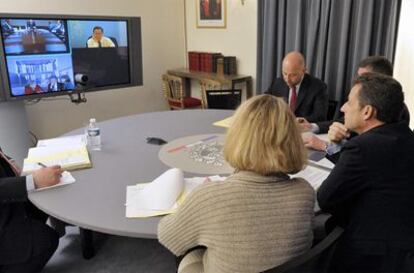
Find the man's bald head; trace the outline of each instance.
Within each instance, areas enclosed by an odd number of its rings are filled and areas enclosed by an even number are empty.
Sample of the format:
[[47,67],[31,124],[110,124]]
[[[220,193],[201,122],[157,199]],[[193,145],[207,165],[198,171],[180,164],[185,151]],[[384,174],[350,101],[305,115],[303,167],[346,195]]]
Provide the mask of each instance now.
[[283,78],[287,85],[290,87],[297,85],[302,79],[306,71],[305,60],[303,55],[299,52],[294,51],[289,53],[284,57],[282,65],[282,72]]

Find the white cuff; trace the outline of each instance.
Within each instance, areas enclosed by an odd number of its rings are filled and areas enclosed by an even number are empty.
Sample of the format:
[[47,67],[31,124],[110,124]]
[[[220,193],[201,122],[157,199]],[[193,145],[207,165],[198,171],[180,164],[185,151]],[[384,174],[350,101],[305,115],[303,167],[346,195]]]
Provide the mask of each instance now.
[[315,123],[310,123],[311,126],[310,131],[311,132],[315,134],[318,134],[320,130],[319,126]]
[[31,175],[27,175],[26,178],[26,186],[28,193],[29,191],[33,191],[35,190],[35,186],[33,176]]

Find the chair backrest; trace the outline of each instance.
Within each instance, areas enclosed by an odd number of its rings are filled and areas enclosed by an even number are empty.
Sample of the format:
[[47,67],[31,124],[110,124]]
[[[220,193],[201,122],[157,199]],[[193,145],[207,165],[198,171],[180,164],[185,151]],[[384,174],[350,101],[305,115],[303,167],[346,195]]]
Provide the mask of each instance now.
[[165,75],[162,75],[162,86],[164,97],[168,100],[168,104],[169,102],[171,108],[178,109],[183,109],[184,107],[183,96],[184,98],[183,80],[182,78],[175,76],[167,74],[163,74]]
[[116,38],[114,37],[108,36],[109,39],[111,39],[115,46],[116,47],[118,47],[118,43]]
[[206,96],[206,90],[219,90],[222,88],[222,84],[219,82],[214,80],[208,79],[202,79],[199,81],[200,85],[202,101],[203,108],[208,108],[208,104]]
[[213,109],[235,109],[240,105],[241,101],[241,90],[239,89],[232,89],[228,90],[207,90],[205,91],[208,108]]
[[307,252],[301,255],[290,260],[285,263],[271,269],[267,270],[261,273],[294,273],[298,272],[303,273],[323,273],[328,271],[328,267],[333,253],[335,249],[337,240],[339,239],[342,234],[344,230],[340,227],[337,226],[329,233],[327,237],[313,247]]

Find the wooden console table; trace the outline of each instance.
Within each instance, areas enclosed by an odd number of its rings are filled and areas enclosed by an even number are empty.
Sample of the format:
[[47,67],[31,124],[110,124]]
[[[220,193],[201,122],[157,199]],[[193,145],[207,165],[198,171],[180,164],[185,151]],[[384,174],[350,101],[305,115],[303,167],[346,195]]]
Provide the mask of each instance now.
[[246,83],[246,98],[250,98],[253,94],[252,87],[252,77],[243,75],[220,75],[216,73],[210,73],[199,71],[194,71],[184,68],[176,69],[168,70],[167,73],[176,76],[180,77],[185,79],[185,83],[186,93],[190,95],[189,88],[191,88],[190,80],[192,79],[199,80],[208,79],[216,81],[223,85],[228,85],[232,87],[230,88],[235,90],[236,84],[241,84]]

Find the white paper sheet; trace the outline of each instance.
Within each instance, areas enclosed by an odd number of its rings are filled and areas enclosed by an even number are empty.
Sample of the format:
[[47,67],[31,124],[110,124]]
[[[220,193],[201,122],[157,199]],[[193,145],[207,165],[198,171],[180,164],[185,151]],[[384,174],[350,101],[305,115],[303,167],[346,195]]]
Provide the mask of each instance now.
[[317,161],[309,161],[309,163],[316,166],[320,166],[331,170],[335,167],[335,164],[331,162],[331,161],[326,158],[322,158],[321,160]]
[[291,175],[292,178],[296,177],[300,177],[303,178],[308,181],[311,186],[316,190],[320,187],[321,183],[329,176],[329,171],[321,169],[316,167],[310,166],[308,165],[305,169],[297,173],[298,174]]
[[79,135],[67,136],[63,137],[55,138],[39,140],[36,147],[41,147],[60,146],[66,146],[83,145],[87,145],[86,136],[83,134]]
[[[150,183],[145,183],[129,186],[127,186],[126,201],[126,217],[130,218],[137,217],[148,217],[168,214],[173,213],[188,194],[198,186],[202,184],[206,181],[206,177],[183,178],[183,174],[181,170],[177,169],[170,169],[152,182]],[[210,181],[222,181],[226,179],[226,177],[216,175],[214,176],[209,176]],[[177,190],[180,189],[181,184],[181,190],[177,194]],[[165,198],[169,200],[163,200],[162,198]],[[170,206],[166,203],[172,203]],[[160,209],[163,205],[164,207]]]
[[136,195],[134,201],[133,206],[138,209],[149,210],[166,210],[172,207],[183,190],[184,186],[184,180],[183,173],[180,169],[174,168],[165,172],[150,183],[149,183],[140,191]]

